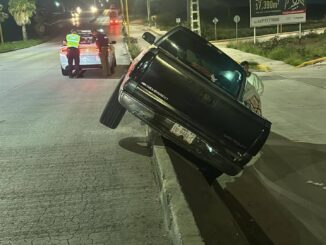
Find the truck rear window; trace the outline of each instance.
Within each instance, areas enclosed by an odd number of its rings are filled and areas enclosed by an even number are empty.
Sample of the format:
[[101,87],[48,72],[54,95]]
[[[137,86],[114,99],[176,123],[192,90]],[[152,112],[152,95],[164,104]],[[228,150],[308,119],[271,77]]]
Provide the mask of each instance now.
[[237,97],[240,91],[241,85],[244,80],[244,75],[240,66],[229,57],[209,43],[191,33],[188,33],[184,31],[178,31],[162,41],[159,46],[198,72],[205,76],[210,80],[232,96]]

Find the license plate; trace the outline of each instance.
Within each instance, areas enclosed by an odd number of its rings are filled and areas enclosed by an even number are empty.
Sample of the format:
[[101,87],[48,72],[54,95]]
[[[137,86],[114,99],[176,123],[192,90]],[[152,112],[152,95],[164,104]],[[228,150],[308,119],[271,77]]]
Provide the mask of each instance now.
[[196,135],[187,129],[180,125],[176,123],[175,123],[171,129],[170,130],[171,132],[177,136],[182,136],[184,141],[185,141],[189,144],[191,144],[196,137]]
[[97,56],[93,56],[89,55],[90,56],[81,56],[80,59],[80,63],[83,65],[87,65],[100,64],[100,60]]

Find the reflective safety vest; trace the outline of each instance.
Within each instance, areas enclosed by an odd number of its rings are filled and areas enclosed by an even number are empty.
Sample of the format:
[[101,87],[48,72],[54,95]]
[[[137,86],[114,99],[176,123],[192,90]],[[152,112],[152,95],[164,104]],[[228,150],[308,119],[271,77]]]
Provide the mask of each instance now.
[[69,34],[66,36],[67,46],[68,48],[72,47],[74,48],[78,48],[80,40],[80,36],[77,34]]

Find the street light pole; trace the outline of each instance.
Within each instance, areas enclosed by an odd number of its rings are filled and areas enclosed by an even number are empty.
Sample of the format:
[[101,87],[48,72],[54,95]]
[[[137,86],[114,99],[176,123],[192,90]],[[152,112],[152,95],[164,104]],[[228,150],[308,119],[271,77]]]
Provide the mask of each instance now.
[[128,0],[125,0],[126,16],[127,33],[128,46],[130,47],[130,33],[129,24],[129,20],[128,5]]

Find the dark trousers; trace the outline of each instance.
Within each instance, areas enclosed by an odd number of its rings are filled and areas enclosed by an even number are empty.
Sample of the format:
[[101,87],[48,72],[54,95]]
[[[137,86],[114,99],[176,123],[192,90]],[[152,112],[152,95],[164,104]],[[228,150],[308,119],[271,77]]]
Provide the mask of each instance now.
[[[68,60],[68,73],[69,77],[73,77],[73,75],[76,75],[78,76],[80,69],[80,53],[78,48],[68,48],[67,56]],[[75,73],[73,74],[73,68],[75,68]],[[74,67],[73,65],[74,62]]]
[[108,48],[106,45],[105,47],[101,47],[100,50],[100,54],[99,52],[102,68],[102,75],[105,77],[109,75],[108,62]]

